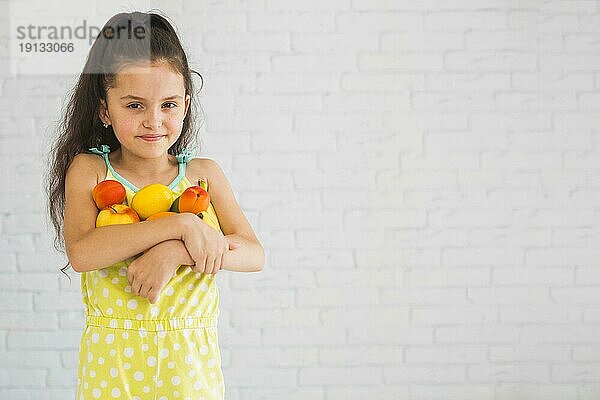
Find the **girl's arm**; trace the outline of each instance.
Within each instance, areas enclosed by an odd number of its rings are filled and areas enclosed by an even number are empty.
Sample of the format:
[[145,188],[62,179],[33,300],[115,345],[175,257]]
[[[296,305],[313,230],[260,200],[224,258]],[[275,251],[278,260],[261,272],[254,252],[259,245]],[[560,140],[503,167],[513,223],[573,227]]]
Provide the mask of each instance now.
[[235,197],[232,187],[223,170],[217,162],[211,159],[197,159],[192,160],[192,169],[194,174],[198,176],[206,175],[209,179],[208,189],[211,201],[217,214],[218,222],[221,232],[225,233],[226,238],[240,243],[240,247],[224,253],[222,263],[223,269],[234,271],[249,272],[262,270],[265,259],[264,251],[252,227],[243,212]]
[[241,272],[257,272],[263,269],[265,258],[264,251],[261,245],[257,242],[251,241],[237,234],[224,235],[230,241],[238,242],[239,247],[226,252],[223,256],[222,265],[222,269]]
[[104,268],[115,263],[140,254],[144,251],[164,241],[172,239],[180,239],[184,230],[185,222],[181,215],[175,215],[148,221],[144,221],[128,224],[104,226],[93,228],[79,240],[71,245],[69,253],[69,259],[74,270],[78,272],[85,272]]
[[[264,263],[264,251],[260,244],[250,241],[236,234],[226,235],[225,236],[229,242],[235,242],[240,246],[234,249],[226,251],[223,256],[221,269],[225,270],[243,272],[257,272],[262,270]],[[194,261],[188,252],[182,240],[168,240],[157,245],[153,250],[166,252],[172,256],[174,264],[179,265],[194,265]]]

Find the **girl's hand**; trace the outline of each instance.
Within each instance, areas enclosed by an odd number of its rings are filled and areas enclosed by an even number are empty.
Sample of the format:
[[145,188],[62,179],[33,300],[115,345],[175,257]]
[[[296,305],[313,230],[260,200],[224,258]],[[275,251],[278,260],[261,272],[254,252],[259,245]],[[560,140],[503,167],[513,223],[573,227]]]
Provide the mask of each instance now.
[[[214,229],[195,215],[190,213],[190,217],[183,234],[182,239],[189,253],[195,264],[191,266],[193,271],[203,273],[216,274],[222,267],[223,254],[231,248],[229,242],[225,237],[222,232]],[[232,243],[232,248],[239,247]]]
[[128,267],[127,276],[133,294],[147,298],[153,304],[157,301],[162,290],[175,274],[180,264],[175,264],[172,246],[178,245],[175,240],[169,240],[157,244],[144,252],[130,263]]

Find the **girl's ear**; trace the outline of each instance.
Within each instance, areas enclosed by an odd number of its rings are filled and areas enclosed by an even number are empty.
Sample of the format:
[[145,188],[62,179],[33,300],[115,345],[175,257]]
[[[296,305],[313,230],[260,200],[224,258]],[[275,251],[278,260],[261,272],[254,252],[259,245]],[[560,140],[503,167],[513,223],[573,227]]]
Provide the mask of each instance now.
[[104,99],[100,99],[99,112],[99,117],[102,122],[106,123],[110,122],[106,103]]
[[191,97],[188,93],[188,95],[186,95],[185,103],[185,107],[184,118],[186,117],[189,107],[191,99]]

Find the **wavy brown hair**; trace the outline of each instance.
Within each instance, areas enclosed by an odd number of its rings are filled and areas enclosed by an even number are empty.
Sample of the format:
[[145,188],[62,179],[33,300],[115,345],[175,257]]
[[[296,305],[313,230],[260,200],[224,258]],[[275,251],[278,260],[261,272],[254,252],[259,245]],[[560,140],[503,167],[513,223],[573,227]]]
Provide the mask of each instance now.
[[[45,191],[47,198],[47,209],[55,231],[54,246],[57,251],[65,254],[64,229],[65,181],[67,168],[78,153],[87,152],[89,147],[98,147],[102,144],[108,144],[112,150],[118,149],[120,145],[111,126],[105,129],[99,117],[100,99],[106,100],[108,89],[115,86],[116,74],[122,69],[141,61],[148,63],[166,61],[172,69],[184,77],[185,92],[191,96],[190,106],[184,120],[180,137],[168,150],[168,154],[175,155],[194,142],[196,106],[196,101],[192,73],[202,76],[189,68],[187,58],[179,38],[171,23],[165,17],[155,13],[134,12],[119,13],[108,20],[93,43],[82,71],[74,87],[70,92],[67,106],[58,124],[57,134],[50,146],[47,163],[49,167],[45,175]],[[130,32],[144,32],[146,36],[143,40],[133,40],[125,34],[117,35],[118,27],[130,27]],[[69,261],[60,271],[69,277],[64,271],[71,265]]]

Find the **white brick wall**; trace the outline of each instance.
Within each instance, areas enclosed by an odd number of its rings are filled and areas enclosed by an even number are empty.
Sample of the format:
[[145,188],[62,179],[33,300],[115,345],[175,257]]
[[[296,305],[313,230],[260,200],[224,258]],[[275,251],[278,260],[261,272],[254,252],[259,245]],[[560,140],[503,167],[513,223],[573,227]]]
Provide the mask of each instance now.
[[[240,203],[266,249],[267,262],[261,274],[219,273],[222,312],[219,331],[228,400],[405,400],[584,400],[600,398],[600,261],[597,202],[600,198],[599,116],[600,102],[600,0],[340,0],[318,1],[274,0],[201,1],[179,0],[166,5],[148,1],[127,2],[125,10],[159,8],[168,13],[181,33],[192,66],[206,79],[201,100],[208,119],[200,134],[205,156],[217,159],[226,171]],[[10,73],[8,1],[0,0],[0,96],[0,207],[0,399],[68,399],[75,395],[78,341],[84,324],[78,275],[71,270],[72,286],[58,271],[65,259],[53,251],[40,190],[46,147],[73,77]],[[121,1],[99,1],[84,11],[78,6],[72,17],[102,23],[112,14],[123,10]]]

